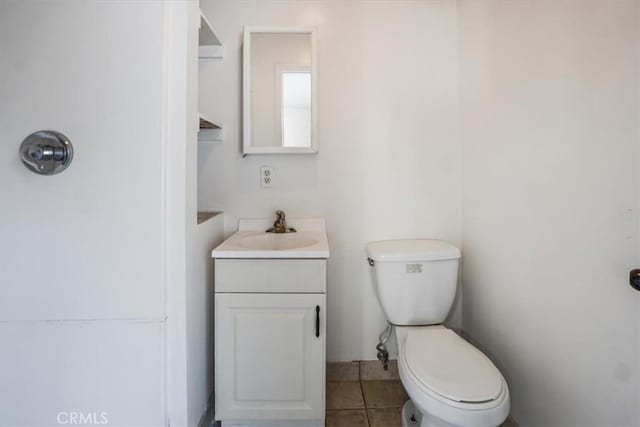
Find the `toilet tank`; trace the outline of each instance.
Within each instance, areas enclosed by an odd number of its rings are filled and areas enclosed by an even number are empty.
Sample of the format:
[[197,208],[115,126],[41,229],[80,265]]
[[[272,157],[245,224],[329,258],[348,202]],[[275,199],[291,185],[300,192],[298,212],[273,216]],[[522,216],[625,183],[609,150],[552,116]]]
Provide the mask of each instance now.
[[452,244],[441,240],[427,239],[409,239],[372,242],[367,245],[369,262],[372,267],[374,284],[379,302],[389,322],[395,325],[430,325],[443,323],[452,307],[456,292],[460,250]]

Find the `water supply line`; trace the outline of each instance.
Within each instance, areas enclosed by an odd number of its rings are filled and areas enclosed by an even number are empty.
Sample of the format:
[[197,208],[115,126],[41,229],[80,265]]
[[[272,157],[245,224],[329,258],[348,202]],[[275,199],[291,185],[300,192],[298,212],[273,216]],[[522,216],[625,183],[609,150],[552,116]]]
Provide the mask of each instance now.
[[383,364],[384,371],[388,370],[388,366],[389,354],[387,349],[386,344],[390,338],[393,330],[393,325],[389,323],[385,329],[380,333],[379,338],[379,342],[376,347],[377,351],[377,357]]

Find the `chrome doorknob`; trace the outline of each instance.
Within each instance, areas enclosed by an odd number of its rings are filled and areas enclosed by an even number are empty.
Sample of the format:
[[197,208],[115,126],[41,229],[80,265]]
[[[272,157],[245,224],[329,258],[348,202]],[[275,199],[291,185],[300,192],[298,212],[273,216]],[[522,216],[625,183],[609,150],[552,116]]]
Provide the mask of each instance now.
[[70,164],[73,158],[73,149],[72,145],[66,136],[61,133],[53,131],[38,131],[28,136],[22,143],[20,147],[20,153],[23,164],[33,172],[44,175],[53,175],[64,171]]
[[634,269],[630,271],[630,277],[629,279],[631,287],[632,287],[636,290],[640,291],[640,269]]

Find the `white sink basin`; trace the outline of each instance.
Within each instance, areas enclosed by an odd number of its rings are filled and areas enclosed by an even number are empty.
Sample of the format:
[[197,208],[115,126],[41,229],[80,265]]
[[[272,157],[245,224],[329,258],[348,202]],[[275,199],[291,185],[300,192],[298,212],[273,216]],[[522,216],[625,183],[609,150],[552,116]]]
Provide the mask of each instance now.
[[300,249],[314,245],[318,243],[317,239],[302,234],[294,233],[280,234],[270,233],[266,233],[261,235],[252,235],[241,237],[236,241],[236,245],[247,249],[268,250],[281,250]]
[[273,221],[267,220],[239,220],[239,230],[212,251],[213,258],[288,258],[292,259],[307,258],[323,259],[329,257],[329,248],[323,219],[307,219],[303,220],[290,220],[288,225],[299,230],[293,233],[266,233],[265,230],[271,227]]

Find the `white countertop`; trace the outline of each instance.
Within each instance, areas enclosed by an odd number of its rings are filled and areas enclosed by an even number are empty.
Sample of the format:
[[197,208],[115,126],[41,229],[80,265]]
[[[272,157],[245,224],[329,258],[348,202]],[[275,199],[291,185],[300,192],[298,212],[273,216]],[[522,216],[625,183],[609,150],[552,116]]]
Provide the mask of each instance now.
[[239,219],[239,230],[212,251],[212,258],[242,258],[249,259],[253,258],[286,259],[324,259],[329,258],[329,247],[326,232],[325,219],[287,219],[287,226],[295,228],[298,232],[292,233],[268,233],[264,231],[273,226],[273,220],[263,219]]

